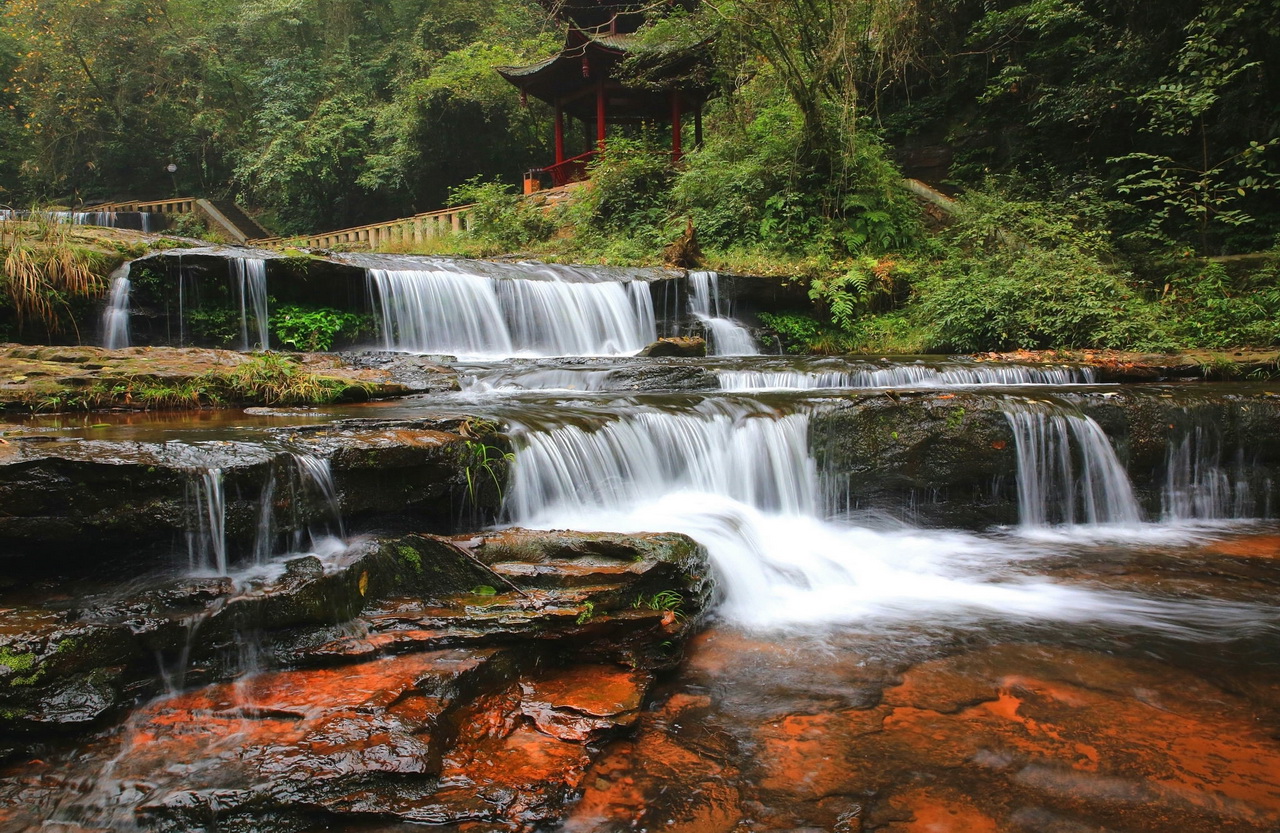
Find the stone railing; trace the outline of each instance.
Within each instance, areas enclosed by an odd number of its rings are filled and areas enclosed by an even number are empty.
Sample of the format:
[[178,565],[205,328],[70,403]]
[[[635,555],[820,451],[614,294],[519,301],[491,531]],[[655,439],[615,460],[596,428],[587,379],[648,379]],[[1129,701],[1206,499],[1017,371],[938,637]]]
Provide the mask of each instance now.
[[284,238],[273,238],[251,241],[258,245],[273,245],[286,244],[303,248],[366,248],[372,250],[395,245],[411,246],[432,238],[464,231],[470,228],[470,215],[475,205],[467,205],[418,214],[412,217],[338,230],[315,235]]
[[184,197],[164,200],[117,202],[87,207],[85,210],[106,212],[113,211],[119,211],[142,212],[164,214],[185,214],[196,213],[197,198]]

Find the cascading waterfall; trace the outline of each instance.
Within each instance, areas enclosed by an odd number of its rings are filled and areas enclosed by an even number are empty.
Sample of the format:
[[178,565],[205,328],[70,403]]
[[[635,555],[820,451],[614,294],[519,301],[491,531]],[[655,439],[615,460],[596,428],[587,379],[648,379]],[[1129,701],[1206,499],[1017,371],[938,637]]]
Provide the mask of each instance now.
[[1167,450],[1165,480],[1161,495],[1162,517],[1167,521],[1242,519],[1268,515],[1271,482],[1265,478],[1261,484],[1261,495],[1255,493],[1250,467],[1246,465],[1243,449],[1237,449],[1232,466],[1224,465],[1221,438],[1205,425],[1195,425],[1179,441],[1171,438]]
[[[266,260],[256,258],[236,258],[228,261],[240,305],[241,334],[242,350],[247,351],[255,349],[269,350],[269,320],[266,269]],[[251,340],[249,324],[250,315],[255,320],[255,340]]]
[[722,390],[737,392],[771,390],[802,390],[832,388],[923,388],[944,387],[1089,384],[1096,381],[1095,370],[1085,367],[1033,367],[1013,365],[982,364],[973,366],[941,368],[923,365],[900,365],[871,369],[798,371],[794,370],[723,370],[716,373]]
[[[341,540],[346,537],[340,502],[335,481],[333,479],[330,461],[326,458],[305,454],[294,453],[293,458],[302,486],[301,492],[304,496],[308,490],[318,494],[323,502],[326,520],[324,530],[326,534],[336,534]],[[311,534],[313,541],[317,536],[314,530]]]
[[130,346],[130,264],[127,262],[112,273],[107,305],[103,314],[103,346],[109,349],[118,349]]
[[442,266],[438,269],[405,271],[370,269],[368,275],[380,314],[385,350],[423,353],[439,353],[478,358],[495,358],[517,356],[619,356],[634,354],[657,338],[650,286],[646,281],[567,281],[554,272],[530,272],[531,278],[498,278]]
[[510,509],[521,522],[555,509],[582,508],[620,510],[656,495],[682,490],[715,493],[762,509],[797,514],[814,514],[818,499],[816,465],[807,450],[807,415],[796,414],[780,418],[727,410],[709,415],[642,412],[628,419],[609,422],[594,432],[575,425],[526,436],[518,455]]
[[226,505],[223,472],[221,468],[207,468],[196,471],[188,485],[187,500],[189,519],[187,526],[187,545],[190,570],[202,572],[212,571],[219,575],[226,575],[228,570],[226,527]]
[[[303,453],[292,453],[282,458],[283,470],[276,463],[269,466],[257,498],[258,508],[254,539],[246,555],[253,566],[263,566],[277,556],[331,549],[331,543],[345,541],[346,535],[339,496],[328,459]],[[232,568],[247,566],[232,553],[227,534],[227,506],[223,468],[209,467],[194,470],[187,486],[187,544],[189,568],[197,572],[227,575]],[[282,482],[285,490],[281,500],[276,498]],[[282,506],[288,511],[284,518],[278,516]]]
[[713,271],[692,271],[688,273],[690,311],[706,328],[708,336],[708,354],[725,356],[738,355],[758,355],[759,351],[749,331],[735,320],[721,314],[718,273]]
[[1142,522],[1142,512],[1134,496],[1129,477],[1101,427],[1090,417],[1038,403],[1027,403],[1017,407],[1011,404],[1005,414],[1014,434],[1017,454],[1019,504],[1021,524],[1026,529],[1058,524],[1074,525],[1078,523],[1132,525]]
[[[1010,568],[1029,555],[1018,539],[999,539],[962,532],[913,529],[875,530],[820,517],[819,472],[808,446],[808,415],[801,413],[781,415],[760,405],[720,403],[711,411],[673,413],[657,410],[636,412],[592,428],[576,424],[515,434],[516,457],[507,507],[513,521],[525,527],[633,532],[662,530],[686,533],[708,548],[725,596],[719,614],[741,626],[775,628],[891,618],[917,624],[935,618],[952,625],[989,619],[1113,622],[1177,632],[1194,623],[1217,622],[1217,617],[1238,615],[1118,592],[1072,587]],[[1097,441],[1086,421],[1050,417],[1048,425],[1061,425],[1068,436]],[[1137,518],[1127,483],[1114,485],[1114,496],[1128,495],[1129,511],[1107,514],[1095,506],[1096,517]]]
[[135,228],[144,232],[156,231],[156,215],[150,212],[116,211],[32,211],[0,209],[0,220],[40,220],[45,222],[117,228]]

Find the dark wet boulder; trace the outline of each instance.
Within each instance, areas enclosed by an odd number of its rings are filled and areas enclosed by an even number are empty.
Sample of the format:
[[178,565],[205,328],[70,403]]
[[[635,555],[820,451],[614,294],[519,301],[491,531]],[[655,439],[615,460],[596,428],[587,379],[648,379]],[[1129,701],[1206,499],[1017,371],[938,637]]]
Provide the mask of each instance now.
[[18,436],[0,448],[0,560],[9,559],[14,569],[37,570],[53,565],[100,561],[105,553],[143,563],[163,564],[175,544],[199,528],[203,502],[221,499],[229,558],[235,562],[251,552],[260,526],[263,495],[277,505],[278,533],[301,528],[332,510],[316,486],[304,484],[302,466],[308,460],[328,472],[338,506],[349,522],[371,526],[412,526],[437,532],[452,532],[464,518],[468,525],[490,523],[499,511],[510,464],[508,440],[484,420],[353,421],[267,430],[261,442],[224,441],[190,446],[175,443]]
[[661,338],[647,346],[640,352],[638,356],[655,358],[668,357],[686,357],[690,358],[705,357],[707,353],[707,346],[705,340],[699,337],[671,337],[667,338]]
[[1013,433],[997,401],[969,394],[879,393],[862,395],[845,407],[813,417],[810,443],[823,471],[828,472],[839,489],[838,502],[853,509],[895,513],[910,512],[909,521],[948,526],[977,527],[1017,521],[1016,453]]

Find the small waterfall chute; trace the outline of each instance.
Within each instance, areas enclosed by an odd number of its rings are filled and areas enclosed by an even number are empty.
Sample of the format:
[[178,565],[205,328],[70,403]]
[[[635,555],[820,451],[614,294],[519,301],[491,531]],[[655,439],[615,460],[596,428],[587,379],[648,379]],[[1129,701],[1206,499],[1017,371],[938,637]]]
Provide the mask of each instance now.
[[1092,418],[1046,403],[1010,403],[1004,411],[1016,443],[1020,517],[1023,528],[1083,524],[1136,525],[1142,521],[1142,513],[1135,497],[1129,477],[1101,427]]
[[822,369],[808,370],[770,369],[742,369],[722,370],[716,373],[722,390],[738,392],[773,390],[806,390],[836,388],[927,388],[1042,385],[1057,386],[1092,383],[1096,381],[1096,371],[1087,367],[1039,367],[1004,364],[977,364],[969,366],[937,367],[920,364],[897,364],[881,368]]
[[1239,520],[1268,516],[1270,508],[1271,481],[1260,468],[1247,463],[1244,448],[1237,448],[1233,454],[1224,454],[1221,432],[1214,426],[1201,421],[1189,426],[1180,437],[1170,436],[1166,452],[1165,475],[1161,493],[1162,518],[1168,522]]
[[107,304],[103,314],[103,346],[109,349],[118,349],[130,346],[130,265],[127,261],[110,275],[110,287]]
[[748,329],[735,320],[722,313],[718,273],[713,271],[690,271],[688,275],[690,312],[705,326],[708,337],[708,354],[721,356],[744,355],[758,355],[759,351]]
[[[269,336],[269,317],[267,287],[266,260],[258,258],[233,258],[229,263],[240,307],[241,341],[243,351],[270,349]],[[255,322],[252,332],[249,325],[250,317]]]
[[380,320],[386,350],[422,353],[437,353],[480,358],[502,358],[514,356],[618,356],[634,354],[657,338],[650,286],[644,280],[567,280],[555,271],[530,269],[523,272],[527,277],[494,277],[442,263],[430,270],[367,270]]
[[226,575],[229,569],[226,530],[226,504],[223,469],[215,467],[196,470],[188,484],[187,501],[189,519],[187,526],[187,546],[190,570],[200,572],[213,572],[219,575]]

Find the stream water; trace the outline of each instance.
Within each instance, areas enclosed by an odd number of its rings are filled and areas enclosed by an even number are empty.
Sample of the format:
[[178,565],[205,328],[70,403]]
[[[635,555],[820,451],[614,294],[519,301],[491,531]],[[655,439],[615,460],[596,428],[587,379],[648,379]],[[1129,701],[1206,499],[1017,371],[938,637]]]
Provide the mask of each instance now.
[[[1100,409],[1118,394],[1086,368],[1026,366],[934,358],[798,359],[758,355],[749,331],[720,305],[713,274],[694,275],[687,308],[706,328],[714,357],[703,361],[630,358],[665,326],[649,284],[555,272],[512,280],[433,266],[369,271],[387,350],[457,355],[461,391],[368,406],[336,406],[299,416],[308,425],[342,417],[485,416],[507,425],[516,449],[504,520],[528,528],[686,533],[708,548],[721,593],[708,630],[641,720],[637,739],[614,745],[586,780],[585,795],[566,823],[568,831],[893,830],[1266,830],[1280,820],[1280,775],[1250,775],[1249,760],[1280,762],[1271,731],[1280,727],[1280,616],[1272,482],[1248,443],[1196,409],[1208,400],[1246,411],[1265,385],[1151,385],[1136,411],[1181,407],[1149,463],[1138,463],[1136,432],[1111,436]],[[835,471],[816,426],[838,410],[900,399],[937,405],[957,420],[986,409],[1013,432],[1012,474],[988,490],[1016,504],[1013,522],[952,527],[920,522],[907,505],[887,508],[849,500],[846,484],[876,471]],[[284,552],[317,551],[347,535],[326,460],[298,455],[290,472],[273,469],[251,553],[236,555],[227,546],[222,472],[215,466],[194,467],[188,488],[190,566],[207,574],[269,564]],[[203,423],[121,419],[91,435],[113,440],[254,443],[271,419],[239,416]],[[247,265],[238,274],[245,344],[267,346],[265,298]],[[283,523],[269,507],[282,489],[310,495],[321,520]],[[910,500],[967,500],[923,487]],[[1239,751],[1225,750],[1217,736],[1239,730]],[[49,421],[43,425],[68,437],[89,435]],[[1163,732],[1173,739],[1159,750],[1148,739]]]

